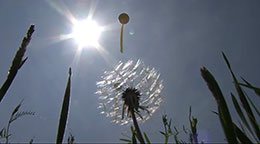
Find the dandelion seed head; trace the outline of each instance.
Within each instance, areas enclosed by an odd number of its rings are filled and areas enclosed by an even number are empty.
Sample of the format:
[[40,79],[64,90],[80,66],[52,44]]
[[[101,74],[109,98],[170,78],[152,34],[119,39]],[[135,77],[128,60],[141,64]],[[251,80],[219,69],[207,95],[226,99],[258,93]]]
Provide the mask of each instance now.
[[128,109],[130,105],[129,101],[131,100],[133,103],[132,107],[137,113],[138,111],[137,121],[143,122],[149,119],[159,107],[162,101],[160,93],[162,92],[163,86],[162,80],[160,80],[160,74],[153,68],[147,67],[140,59],[135,64],[133,60],[130,60],[125,63],[121,62],[121,61],[115,66],[113,70],[109,71],[105,71],[103,76],[100,78],[103,80],[96,82],[97,88],[96,94],[97,94],[99,98],[99,104],[98,108],[101,109],[101,113],[113,119],[112,122],[118,123],[122,125],[127,124],[133,120],[128,114],[128,110],[124,111],[124,108]]

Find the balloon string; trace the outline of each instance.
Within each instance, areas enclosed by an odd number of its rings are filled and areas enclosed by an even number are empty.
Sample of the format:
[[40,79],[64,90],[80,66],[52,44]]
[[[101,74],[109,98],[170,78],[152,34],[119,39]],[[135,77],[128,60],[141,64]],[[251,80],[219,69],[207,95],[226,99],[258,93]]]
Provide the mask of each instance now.
[[124,24],[122,24],[121,29],[120,43],[120,52],[123,53],[123,34]]

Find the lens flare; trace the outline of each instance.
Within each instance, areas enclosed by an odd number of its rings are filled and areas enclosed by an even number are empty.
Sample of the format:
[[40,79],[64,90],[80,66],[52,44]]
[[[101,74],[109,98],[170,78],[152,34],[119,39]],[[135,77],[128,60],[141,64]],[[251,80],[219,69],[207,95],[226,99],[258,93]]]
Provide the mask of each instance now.
[[90,19],[86,19],[88,20],[76,21],[74,24],[73,29],[72,36],[76,41],[80,48],[91,46],[96,47],[99,45],[98,42],[100,36],[103,30],[103,28],[98,25],[96,21]]

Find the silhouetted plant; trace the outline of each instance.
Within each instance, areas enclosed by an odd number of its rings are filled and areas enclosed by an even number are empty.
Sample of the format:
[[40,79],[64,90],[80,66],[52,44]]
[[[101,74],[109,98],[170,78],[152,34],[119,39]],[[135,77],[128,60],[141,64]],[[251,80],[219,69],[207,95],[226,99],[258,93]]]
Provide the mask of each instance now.
[[27,34],[25,38],[24,36],[22,43],[20,47],[16,53],[16,54],[12,62],[12,64],[8,72],[8,75],[6,80],[2,86],[0,90],[0,102],[1,102],[8,89],[13,81],[19,69],[21,68],[28,58],[29,57],[23,58],[27,47],[31,39],[32,35],[34,31],[34,25],[31,25],[27,32]]
[[[228,108],[224,97],[215,79],[211,73],[204,67],[201,70],[201,72],[202,76],[206,82],[216,101],[218,106],[218,113],[217,113],[220,119],[226,138],[229,143],[238,143],[238,141],[242,143],[254,143],[248,137],[246,132],[242,129],[244,129],[242,125],[241,124],[242,130],[233,122]],[[258,114],[259,116],[259,112],[258,110],[248,96],[246,98],[246,94],[240,85],[245,86],[254,90],[257,95],[259,95],[259,88],[257,88],[242,78],[243,80],[246,84],[243,84],[239,83],[236,77],[231,68],[231,66],[227,58],[223,52],[222,53],[222,54],[227,65],[233,78],[235,87],[238,94],[239,99],[242,104],[242,108],[245,110],[248,120],[249,118],[249,123],[248,121],[244,115],[244,114],[233,93],[231,93],[233,104],[241,120],[257,143],[259,143],[260,137],[259,125],[255,117],[251,108],[252,105]],[[251,128],[252,126],[254,130],[254,133]],[[249,99],[250,103],[249,103],[247,99]]]
[[164,127],[164,132],[160,131],[161,134],[165,136],[165,144],[168,144],[169,138],[169,137],[173,135],[171,127],[171,118],[170,121],[168,121],[167,116],[168,115],[163,115],[162,118],[163,123]]
[[75,138],[70,132],[69,138],[68,136],[67,143],[70,144],[74,144]]
[[62,143],[64,134],[66,127],[67,120],[69,108],[70,99],[70,95],[71,81],[71,77],[72,71],[71,73],[71,68],[69,68],[69,76],[65,92],[63,101],[62,108],[60,116],[59,125],[57,136],[56,142],[57,144],[61,144]]
[[22,104],[22,100],[15,108],[12,113],[9,120],[6,128],[2,128],[2,130],[0,132],[0,138],[5,138],[6,140],[6,142],[4,143],[8,144],[9,142],[9,138],[11,135],[9,131],[10,131],[10,128],[11,124],[19,118],[27,115],[35,115],[35,112],[25,111],[19,112],[19,110]]

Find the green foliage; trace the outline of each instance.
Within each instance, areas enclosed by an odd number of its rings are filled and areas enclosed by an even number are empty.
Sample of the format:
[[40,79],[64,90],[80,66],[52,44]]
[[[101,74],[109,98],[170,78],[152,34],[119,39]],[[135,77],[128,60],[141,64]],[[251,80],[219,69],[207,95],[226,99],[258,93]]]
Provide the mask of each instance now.
[[144,131],[144,136],[147,143],[148,144],[150,144],[151,143],[146,133]]
[[198,143],[198,139],[197,136],[198,138],[197,129],[197,125],[198,121],[197,118],[196,118],[192,116],[192,119],[191,116],[191,108],[190,106],[189,113],[189,119],[191,131],[190,134],[190,139],[191,143]]
[[[228,142],[231,143],[238,143],[238,141],[242,143],[253,143],[251,139],[246,135],[248,135],[244,129],[243,125],[247,128],[250,134],[254,139],[256,143],[259,143],[260,137],[260,130],[259,125],[257,121],[251,108],[252,106],[259,117],[259,111],[255,105],[247,95],[245,91],[243,90],[241,86],[243,86],[251,89],[255,91],[256,95],[260,95],[260,89],[254,86],[243,78],[241,79],[247,84],[239,83],[225,54],[222,51],[222,54],[230,72],[234,81],[234,83],[237,93],[238,93],[238,97],[242,106],[240,106],[238,101],[234,94],[232,92],[231,95],[233,104],[238,115],[243,124],[241,124],[240,128],[233,122],[229,113],[229,110],[226,104],[225,100],[219,87],[215,79],[211,73],[204,67],[201,70],[202,77],[203,77],[206,82],[216,101],[218,105],[218,113],[216,113],[219,117]],[[243,110],[245,111],[246,115],[245,117]]]
[[121,139],[123,138],[119,139],[124,142],[127,142],[129,144],[137,144],[136,133],[136,131],[135,131],[133,126],[129,127],[131,128],[131,132],[132,136],[131,139]]
[[233,125],[232,119],[230,115],[229,110],[227,106],[226,102],[220,89],[217,82],[216,81],[212,74],[204,67],[201,70],[202,77],[203,77],[206,82],[216,101],[218,106],[218,111],[220,120],[225,133],[226,138],[229,143],[238,143],[236,138],[235,131]]
[[169,122],[168,123],[167,115],[163,115],[162,118],[163,123],[164,127],[164,132],[160,131],[161,134],[164,135],[165,139],[165,144],[168,144],[169,137],[173,135],[171,128],[171,118]]
[[[235,87],[237,91],[240,101],[241,102],[244,109],[245,110],[248,117],[252,126],[254,129],[256,135],[257,135],[259,141],[260,139],[260,129],[258,124],[253,113],[249,104],[246,98],[245,94],[242,89],[234,73],[233,72],[228,60],[224,53],[222,51],[222,54],[226,62],[226,64],[227,64],[234,81]],[[245,81],[250,87],[250,84],[253,88],[253,86],[246,81]]]

